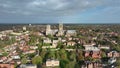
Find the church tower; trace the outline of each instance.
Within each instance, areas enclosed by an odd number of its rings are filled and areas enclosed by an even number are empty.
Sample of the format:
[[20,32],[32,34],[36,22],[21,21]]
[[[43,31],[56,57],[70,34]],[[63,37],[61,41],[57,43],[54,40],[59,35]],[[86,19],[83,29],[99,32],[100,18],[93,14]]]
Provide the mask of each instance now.
[[22,30],[23,28],[23,31],[25,31],[27,30],[26,26],[23,26]]
[[64,34],[63,25],[61,22],[59,25],[58,36],[62,36]]
[[51,34],[51,27],[52,26],[48,25],[46,27],[46,35]]
[[63,31],[63,24],[61,22],[59,25],[59,31]]

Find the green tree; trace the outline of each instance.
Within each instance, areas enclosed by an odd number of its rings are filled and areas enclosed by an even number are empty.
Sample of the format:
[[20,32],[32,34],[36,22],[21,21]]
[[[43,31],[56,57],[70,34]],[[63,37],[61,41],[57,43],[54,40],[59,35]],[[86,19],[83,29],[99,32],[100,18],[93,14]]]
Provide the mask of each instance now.
[[1,54],[4,56],[8,56],[8,54],[9,53],[5,52]]
[[72,51],[71,51],[68,56],[70,61],[75,61],[76,57],[76,53]]
[[46,57],[45,56],[47,52],[46,53],[47,50],[46,49],[42,49],[40,52],[40,55],[43,59],[43,61],[46,61]]
[[21,59],[21,63],[24,64],[28,63],[27,62],[27,58],[25,57]]
[[56,59],[60,59],[59,51],[56,51],[55,53],[55,57]]
[[42,60],[41,56],[36,56],[32,58],[32,63],[34,64],[38,64],[36,65],[42,64]]
[[30,35],[30,39],[28,43],[30,45],[35,45],[37,41],[38,37],[34,35]]
[[61,48],[59,49],[63,48],[63,43],[59,41],[57,44],[58,44],[57,47],[57,48]]
[[53,58],[55,58],[55,53],[52,51],[51,51],[47,53],[46,59]]
[[77,59],[79,61],[83,61],[84,59],[83,52],[81,50],[78,54]]
[[53,40],[54,36],[49,34],[48,36],[47,34],[47,37]]
[[60,67],[62,68],[66,68],[66,64],[70,63],[69,62],[68,60],[60,60]]
[[60,49],[59,54],[60,54],[60,58],[66,60],[67,58],[67,54],[65,50],[66,49]]
[[85,60],[90,61],[95,61],[95,59],[89,56],[85,58]]
[[120,68],[120,58],[116,61],[117,67],[118,68]]
[[101,57],[104,58],[106,57],[106,53],[103,51],[102,50]]

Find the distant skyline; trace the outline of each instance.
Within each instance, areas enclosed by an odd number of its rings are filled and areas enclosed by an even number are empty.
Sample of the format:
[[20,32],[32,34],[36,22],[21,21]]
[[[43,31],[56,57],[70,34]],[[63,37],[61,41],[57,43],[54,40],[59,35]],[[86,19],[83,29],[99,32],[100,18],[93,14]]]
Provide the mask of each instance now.
[[3,23],[16,23],[23,24],[28,23],[37,24],[43,23],[41,24],[50,23],[56,23],[63,22],[65,24],[71,24],[75,23],[80,24],[89,24],[93,23],[98,24],[103,24],[112,23],[112,24],[116,23],[120,23],[120,0],[0,0],[0,24]]

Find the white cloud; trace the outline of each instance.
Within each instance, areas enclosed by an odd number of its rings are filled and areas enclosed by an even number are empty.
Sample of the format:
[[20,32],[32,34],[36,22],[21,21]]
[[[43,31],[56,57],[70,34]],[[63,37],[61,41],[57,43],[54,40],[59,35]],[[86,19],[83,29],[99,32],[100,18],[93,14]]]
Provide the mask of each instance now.
[[[55,17],[71,16],[75,14],[80,14],[80,13],[88,11],[90,9],[96,8],[99,7],[104,7],[106,9],[110,7],[119,7],[120,5],[120,1],[118,0],[0,0],[0,15],[5,16],[11,15],[14,19],[15,18],[18,16],[21,18],[23,18],[23,16],[28,18],[30,17],[34,17],[32,16],[40,18],[43,17],[45,18],[54,17],[57,18]],[[112,10],[111,12],[113,12]],[[55,18],[51,18],[53,19]]]
[[[14,12],[12,11],[17,11],[16,14],[18,11],[19,9],[21,12],[22,13],[26,15],[26,14],[29,15],[35,15],[33,14],[41,15],[45,15],[47,14],[50,15],[48,14],[53,15],[66,15],[74,13],[83,11],[84,9],[84,11],[88,9],[95,8],[101,6],[115,6],[117,2],[118,3],[120,3],[112,0],[107,1],[109,0],[21,0],[23,1],[15,0],[0,0],[0,7],[1,5],[0,10],[1,8],[0,12],[2,10],[10,11]],[[7,8],[8,8],[9,6],[9,9],[4,9]]]

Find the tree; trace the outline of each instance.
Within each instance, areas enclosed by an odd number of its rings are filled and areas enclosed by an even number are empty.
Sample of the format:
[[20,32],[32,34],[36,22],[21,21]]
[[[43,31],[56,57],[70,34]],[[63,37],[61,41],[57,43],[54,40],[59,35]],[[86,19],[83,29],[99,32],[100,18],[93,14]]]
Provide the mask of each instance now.
[[106,54],[103,50],[101,54],[102,58],[105,58],[106,56]]
[[54,36],[53,38],[53,35],[49,34],[48,36],[47,34],[47,37],[53,40]]
[[85,58],[85,60],[90,61],[95,61],[95,59],[89,56]]
[[60,60],[60,67],[62,68],[66,68],[66,64],[70,63],[69,62],[68,60]]
[[57,44],[58,44],[57,47],[58,48],[62,48],[63,47],[63,43],[59,41]]
[[51,51],[47,53],[46,58],[46,59],[51,58],[55,58],[55,53]]
[[44,63],[45,60],[46,62],[46,57],[45,56],[47,52],[46,53],[47,50],[46,49],[42,49],[40,52],[40,56],[42,57]]
[[120,58],[116,61],[117,67],[118,68],[120,68]]
[[66,60],[67,59],[67,55],[65,49],[60,49],[59,54],[60,54],[60,58]]
[[8,54],[9,53],[5,52],[1,54],[4,56],[8,56]]
[[21,63],[24,64],[28,63],[27,62],[27,58],[25,57],[21,59]]
[[83,52],[81,50],[78,54],[77,59],[79,61],[83,61],[84,59]]
[[66,64],[65,68],[74,68],[76,63],[77,62],[72,61],[71,63],[70,61]]
[[69,53],[69,57],[68,55],[70,61],[75,61],[76,57],[76,53],[72,51],[72,52]]
[[30,39],[28,43],[29,45],[33,45],[36,44],[38,37],[34,35],[30,35]]
[[42,64],[42,60],[41,56],[36,56],[32,58],[32,63],[34,64],[38,64],[36,65]]
[[59,51],[56,51],[55,53],[55,57],[56,59],[60,59]]

